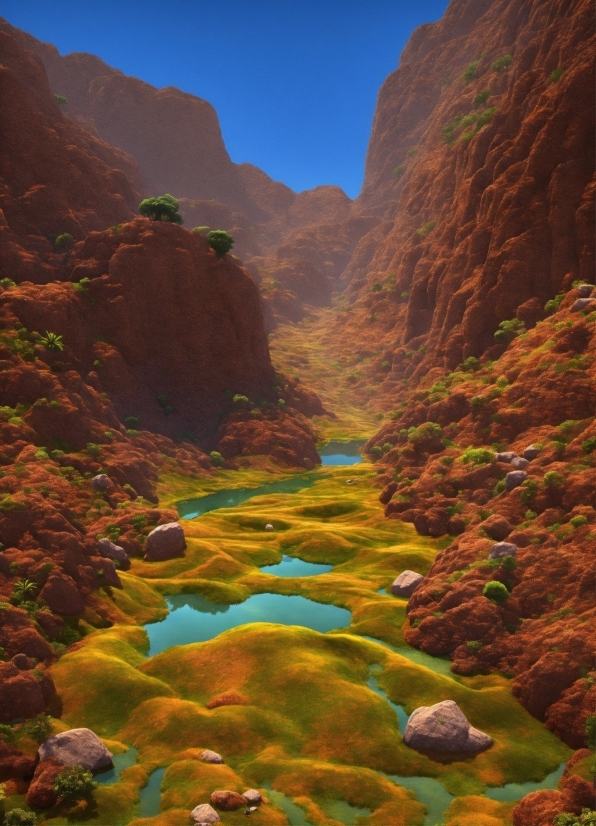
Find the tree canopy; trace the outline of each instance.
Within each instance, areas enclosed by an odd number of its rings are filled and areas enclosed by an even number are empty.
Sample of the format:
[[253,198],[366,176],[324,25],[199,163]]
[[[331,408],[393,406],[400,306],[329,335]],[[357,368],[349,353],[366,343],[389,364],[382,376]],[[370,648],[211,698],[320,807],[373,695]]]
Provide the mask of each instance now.
[[183,218],[178,214],[179,201],[169,194],[166,194],[161,196],[145,199],[139,204],[139,210],[140,214],[153,220],[158,221],[166,221],[178,224],[183,224]]
[[218,257],[223,257],[232,247],[234,243],[233,236],[222,230],[212,230],[207,235],[207,240],[209,244],[216,253]]

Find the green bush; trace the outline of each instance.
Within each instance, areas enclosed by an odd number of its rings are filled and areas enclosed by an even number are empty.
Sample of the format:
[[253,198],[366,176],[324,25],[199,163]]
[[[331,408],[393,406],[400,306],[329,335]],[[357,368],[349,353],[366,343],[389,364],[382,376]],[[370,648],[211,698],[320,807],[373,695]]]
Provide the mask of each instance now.
[[577,528],[587,524],[588,520],[586,516],[582,515],[578,515],[570,519],[570,524],[575,528]]
[[223,457],[219,452],[215,451],[211,451],[209,455],[212,465],[216,467],[220,467],[224,465],[225,461]]
[[67,101],[66,97],[60,94],[55,94],[54,97],[59,106],[64,105],[68,102]]
[[596,436],[583,441],[581,445],[582,449],[586,454],[590,454],[596,450]]
[[481,365],[479,359],[475,357],[471,356],[465,359],[461,367],[462,370],[466,371],[475,372],[480,369]]
[[430,221],[423,227],[416,230],[416,234],[421,237],[425,237],[436,227],[437,223],[436,221]]
[[405,170],[405,166],[403,165],[398,165],[393,169],[393,173],[392,174],[399,178],[400,177],[404,174]]
[[500,72],[507,70],[514,60],[510,54],[505,54],[492,63],[492,69]]
[[200,226],[193,228],[191,231],[198,234],[204,235],[206,236],[210,231],[210,227],[208,226]]
[[215,251],[218,257],[222,257],[231,250],[234,244],[233,236],[222,230],[211,230],[207,236],[207,240],[212,249]]
[[20,808],[15,808],[6,815],[4,819],[4,826],[37,826],[38,820],[35,813],[26,811]]
[[87,798],[95,788],[92,773],[79,764],[65,769],[57,775],[54,785],[54,790],[60,799],[73,802]]
[[382,284],[378,283],[374,283],[370,288],[371,292],[378,292],[382,291]]
[[467,642],[466,645],[469,649],[474,650],[478,650],[482,647],[483,643],[480,641],[473,640]]
[[487,108],[484,112],[480,114],[476,122],[476,133],[484,126],[491,122],[493,116],[497,109],[495,105],[494,107]]
[[16,287],[16,283],[11,279],[7,277],[0,279],[0,286],[4,289],[9,289],[13,287]]
[[94,443],[87,443],[86,450],[92,457],[97,458],[100,456],[102,449],[101,445]]
[[14,731],[10,725],[4,724],[0,724],[0,742],[12,743],[15,739],[15,735]]
[[139,209],[140,214],[155,221],[165,221],[178,224],[183,224],[183,219],[178,213],[179,203],[177,199],[170,195],[166,194],[161,196],[145,199],[140,202]]
[[129,416],[124,419],[124,421],[125,425],[130,428],[135,428],[139,425],[139,421],[138,417],[134,416]]
[[544,476],[544,482],[547,487],[554,487],[562,485],[564,481],[563,477],[555,471],[548,471]]
[[63,336],[52,332],[46,331],[44,336],[40,336],[39,343],[46,349],[52,351],[63,351],[64,349]]
[[490,97],[491,93],[489,89],[484,89],[475,96],[472,104],[474,108],[477,108],[485,103],[488,98]]
[[504,479],[502,479],[496,484],[493,490],[493,496],[497,496],[501,494],[505,489],[505,484],[506,484]]
[[63,248],[68,248],[72,243],[74,239],[71,233],[63,233],[57,237],[54,242],[56,247]]
[[552,82],[556,82],[560,79],[563,74],[565,70],[562,68],[558,68],[556,69],[550,73],[549,77],[551,81]]
[[524,322],[516,318],[503,321],[499,324],[499,329],[494,334],[494,338],[501,343],[508,343],[526,330]]
[[547,301],[544,306],[544,310],[550,314],[557,311],[560,305],[565,297],[565,293],[558,293],[554,298]]
[[478,465],[489,464],[494,460],[495,456],[494,452],[485,448],[468,448],[461,457],[461,461],[466,464],[471,463]]
[[585,730],[586,736],[586,747],[595,752],[596,748],[596,715],[591,715],[586,718]]
[[40,744],[46,741],[52,732],[52,722],[50,717],[44,713],[35,718],[26,722],[23,727],[24,732],[32,739]]
[[552,826],[596,826],[596,811],[585,808],[582,811],[581,815],[563,813],[556,816]]
[[480,61],[478,60],[469,64],[462,76],[465,83],[469,83],[473,81],[476,77],[476,70],[478,66]]
[[483,591],[483,595],[492,601],[499,604],[505,602],[509,596],[509,592],[504,584],[496,580],[492,580],[485,584]]
[[407,431],[408,435],[408,441],[416,446],[423,446],[423,445],[438,439],[442,436],[442,427],[438,424],[434,422],[427,422],[417,427],[412,427]]

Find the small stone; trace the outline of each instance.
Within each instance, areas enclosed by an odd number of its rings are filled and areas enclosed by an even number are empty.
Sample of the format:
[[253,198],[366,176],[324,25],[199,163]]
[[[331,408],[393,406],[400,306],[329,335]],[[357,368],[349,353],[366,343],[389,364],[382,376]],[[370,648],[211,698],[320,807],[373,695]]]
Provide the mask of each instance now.
[[596,289],[595,285],[586,283],[577,286],[577,291],[580,298],[584,298],[589,297],[594,289]]
[[248,802],[246,798],[236,792],[228,790],[217,790],[212,793],[210,800],[211,804],[224,811],[233,811],[246,806]]
[[522,456],[529,461],[531,461],[537,458],[541,451],[541,449],[535,445],[531,444],[524,450]]
[[145,560],[158,561],[170,559],[175,557],[182,556],[186,546],[184,532],[181,525],[177,522],[172,522],[157,527],[149,533],[147,538]]
[[511,466],[517,470],[524,470],[529,464],[528,459],[518,456],[511,460]]
[[526,480],[528,475],[525,471],[521,470],[518,470],[507,473],[505,480],[505,486],[506,490],[510,491],[519,486]]
[[191,811],[191,817],[197,826],[203,826],[221,821],[217,812],[208,804],[200,804]]
[[354,483],[354,480],[350,478],[346,480],[346,484],[351,485]]
[[91,486],[94,491],[100,492],[104,492],[110,489],[113,485],[111,479],[105,474],[99,474],[92,478],[91,482]]
[[407,598],[411,596],[423,580],[425,578],[420,574],[410,570],[406,570],[399,575],[394,581],[391,586],[391,591],[394,596]]
[[596,308],[596,298],[586,297],[578,298],[574,303],[571,308],[571,312],[577,312],[588,309]]
[[242,793],[249,803],[257,804],[262,801],[262,797],[259,791],[255,789],[249,789]]
[[496,454],[496,461],[506,463],[511,463],[512,460],[517,457],[516,453],[512,451],[508,451],[506,452],[500,452]]
[[514,543],[501,541],[492,546],[489,558],[492,559],[502,558],[508,556],[516,556],[518,548]]
[[94,732],[87,728],[79,728],[62,732],[49,738],[40,746],[38,751],[40,762],[54,758],[67,766],[80,765],[89,770],[95,772],[112,765],[112,755]]
[[98,539],[98,549],[101,556],[119,562],[119,570],[128,570],[131,564],[127,552],[121,547],[113,543],[107,538]]
[[257,806],[251,806],[248,811],[251,812],[257,811]]
[[223,764],[224,761],[221,755],[211,750],[205,750],[200,754],[200,759],[204,762],[215,764]]
[[265,527],[266,532],[267,531],[271,531],[275,529],[271,523],[267,523]]

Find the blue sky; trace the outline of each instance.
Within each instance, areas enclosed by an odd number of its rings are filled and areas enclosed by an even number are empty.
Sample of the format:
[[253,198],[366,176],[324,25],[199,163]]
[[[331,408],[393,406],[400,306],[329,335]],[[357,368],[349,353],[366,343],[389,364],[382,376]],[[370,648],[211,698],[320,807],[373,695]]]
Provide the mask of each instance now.
[[226,146],[234,162],[250,162],[297,191],[323,184],[338,184],[353,198],[361,189],[366,151],[378,89],[387,75],[397,67],[399,56],[415,26],[441,18],[448,0],[237,0],[217,4],[196,0],[11,0],[2,0],[0,13],[11,23],[56,46],[62,54],[80,50],[98,55],[110,65],[159,87],[173,85],[207,100],[217,109]]

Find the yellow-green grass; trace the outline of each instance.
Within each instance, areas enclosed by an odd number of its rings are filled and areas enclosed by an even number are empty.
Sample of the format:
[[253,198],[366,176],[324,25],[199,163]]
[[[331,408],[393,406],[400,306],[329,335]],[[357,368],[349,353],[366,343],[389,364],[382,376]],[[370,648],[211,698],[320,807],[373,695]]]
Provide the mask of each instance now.
[[[137,826],[176,826],[188,823],[189,809],[208,798],[213,789],[272,786],[301,804],[314,826],[338,826],[324,810],[324,800],[341,799],[373,811],[366,826],[415,826],[422,823],[423,808],[412,795],[389,781],[384,774],[437,777],[451,793],[482,802],[476,808],[479,824],[506,824],[510,806],[472,797],[489,785],[540,779],[566,758],[570,751],[512,699],[509,681],[500,676],[448,679],[362,637],[370,636],[402,648],[406,602],[381,592],[406,567],[425,573],[444,542],[418,536],[412,526],[384,518],[370,464],[317,470],[315,485],[294,494],[269,495],[183,522],[188,546],[185,557],[156,563],[135,559],[130,571],[122,575],[124,589],[100,597],[116,625],[89,633],[81,646],[62,657],[51,671],[65,706],[61,726],[88,726],[105,738],[114,738],[118,749],[134,744],[139,751],[139,764],[123,771],[120,783],[96,790],[97,811],[86,820],[104,826],[133,823]],[[162,619],[167,611],[163,594],[197,592],[216,602],[238,602],[264,592],[301,596],[350,609],[351,627],[324,635],[301,627],[261,623],[237,627],[207,642],[171,648],[147,660],[148,636],[138,623]],[[495,746],[473,758],[437,762],[404,746],[392,707],[366,686],[370,666],[376,662],[384,668],[378,680],[389,698],[407,711],[448,698],[456,700],[472,723],[494,737]],[[282,578],[261,573],[260,566],[279,562],[284,554],[335,565],[330,573],[312,577]],[[166,766],[160,816],[135,820],[139,792],[156,766]],[[251,703],[207,709],[206,704],[218,694],[240,691]],[[287,824],[287,818],[274,804],[265,804],[258,818],[264,824]],[[239,471],[237,480],[252,488],[274,479],[253,471]],[[209,766],[196,758],[205,747],[224,754],[226,766]],[[223,824],[245,822],[242,812],[222,814]],[[48,822],[62,826],[64,815],[55,811]],[[182,494],[199,496],[214,490],[203,489]],[[222,487],[233,487],[229,478],[219,477]],[[172,488],[177,497],[183,487],[177,482]],[[270,521],[275,531],[263,530]]]
[[511,826],[514,803],[500,803],[481,796],[462,796],[453,801],[446,812],[444,820],[446,826]]

